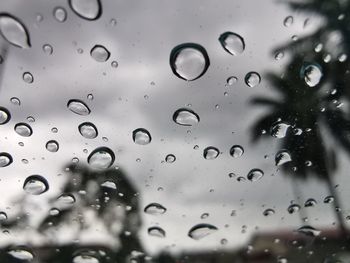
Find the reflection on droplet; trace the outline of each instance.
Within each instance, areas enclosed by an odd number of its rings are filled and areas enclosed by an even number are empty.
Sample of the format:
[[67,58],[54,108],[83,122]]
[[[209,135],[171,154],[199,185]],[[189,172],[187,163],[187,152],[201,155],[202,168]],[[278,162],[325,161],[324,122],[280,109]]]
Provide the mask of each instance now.
[[285,27],[288,27],[292,25],[293,24],[293,20],[294,20],[292,16],[287,16],[284,20],[284,22],[283,23]]
[[263,213],[264,216],[270,216],[275,214],[275,211],[272,209],[266,209]]
[[59,148],[59,146],[58,142],[54,140],[51,140],[47,142],[46,145],[46,149],[50,152],[57,152]]
[[142,145],[146,145],[150,143],[152,139],[151,135],[150,134],[146,129],[142,128],[137,128],[139,129],[134,130],[132,134],[133,141],[137,144]]
[[22,77],[24,81],[24,82],[29,83],[27,84],[33,83],[34,79],[33,75],[29,72],[24,72]]
[[73,263],[99,263],[100,261],[95,257],[91,255],[86,254],[82,254],[80,255],[74,256],[73,261]]
[[305,226],[300,227],[297,231],[300,233],[304,234],[308,236],[315,237],[319,235],[320,235],[321,231],[316,229],[313,227],[307,225]]
[[89,115],[91,111],[90,110],[86,104],[82,101],[78,100],[73,99],[75,100],[69,100],[67,104],[67,107],[73,112],[79,115]]
[[118,66],[118,62],[117,61],[113,61],[112,60],[111,65],[113,68],[117,68]]
[[232,55],[237,55],[242,54],[245,48],[245,43],[243,38],[239,35],[235,33],[231,32],[226,32],[222,34],[221,34],[219,38],[219,41],[224,49],[229,53]]
[[12,156],[8,153],[4,152],[0,152],[0,168],[9,166],[13,161],[13,160]]
[[144,209],[144,212],[148,214],[155,215],[163,214],[165,213],[167,209],[165,207],[158,203],[152,203],[148,204]]
[[290,214],[292,214],[298,212],[300,210],[300,206],[296,204],[293,204],[289,206],[287,210]]
[[195,112],[190,109],[185,108],[181,108],[177,110],[176,110],[174,114],[173,115],[173,119],[177,124],[185,126],[192,126],[196,124],[200,121],[200,117]]
[[10,249],[7,253],[18,260],[25,262],[29,262],[33,260],[34,259],[34,255],[28,250],[23,248],[13,248],[15,249]]
[[255,168],[255,169],[250,170],[247,176],[247,179],[251,181],[252,182],[259,180],[264,176],[264,172],[262,170],[258,169]]
[[209,58],[207,52],[203,47],[198,44],[190,43],[187,43],[176,46],[171,52],[170,57],[170,65],[173,72],[178,77],[187,81],[192,81],[202,76],[207,70],[210,64]]
[[286,136],[288,129],[290,126],[291,125],[282,122],[278,122],[274,124],[273,125],[270,132],[271,136],[277,138],[284,138]]
[[85,19],[90,20],[94,20],[98,19],[101,15],[102,11],[100,0],[69,0],[69,4],[73,11],[79,16]]
[[217,231],[218,230],[217,227],[214,226],[210,224],[197,224],[190,229],[188,233],[188,236],[195,240],[199,240]]
[[231,147],[230,151],[230,155],[235,158],[239,157],[243,155],[244,151],[243,147],[239,145],[235,145]]
[[6,124],[11,119],[11,115],[9,111],[5,108],[4,107],[0,107],[0,125]]
[[67,15],[67,14],[66,10],[62,7],[56,7],[53,11],[53,15],[54,17],[57,21],[62,23],[62,22],[66,21]]
[[250,72],[248,73],[247,73],[245,77],[245,81],[246,85],[248,85],[250,87],[254,87],[258,85],[259,83],[260,85],[261,78],[259,74],[260,73],[254,72]]
[[19,123],[15,125],[14,129],[18,135],[25,137],[27,137],[31,136],[33,132],[31,126],[25,123]]
[[23,188],[24,189],[26,193],[34,195],[39,195],[45,192],[49,189],[49,186],[47,180],[43,177],[39,175],[32,175],[28,177],[27,177],[24,183]]
[[88,157],[88,162],[90,166],[96,169],[106,169],[110,167],[114,162],[115,158],[115,156],[112,150],[106,147],[100,147],[92,151]]
[[96,127],[93,123],[87,122],[83,122],[85,123],[80,124],[78,128],[81,135],[85,138],[89,139],[93,139],[97,137],[98,135],[98,131]]
[[312,207],[316,206],[317,203],[315,199],[311,198],[310,197],[307,201],[306,199],[304,206],[307,207]]
[[165,161],[168,163],[172,163],[175,162],[176,158],[175,155],[171,154],[169,154],[165,157]]
[[315,63],[311,64],[308,64],[303,66],[300,73],[301,76],[309,87],[314,87],[319,84],[320,81],[323,75],[322,71],[321,66]]
[[288,162],[292,161],[292,160],[291,156],[289,152],[285,150],[280,150],[282,151],[277,152],[275,156],[275,165],[278,166],[282,165]]
[[155,237],[164,238],[166,235],[165,231],[162,228],[158,227],[152,227],[148,228],[148,234],[151,236]]
[[98,62],[104,62],[108,60],[110,56],[110,53],[104,46],[100,45],[96,45],[91,49],[90,53],[91,57]]
[[212,160],[217,158],[220,152],[219,151],[216,147],[210,146],[206,148],[205,148],[203,152],[203,154],[204,158],[208,160]]
[[50,55],[53,53],[53,48],[52,46],[48,44],[44,44],[42,48],[45,54]]
[[25,26],[16,18],[6,13],[0,13],[0,32],[3,37],[10,43],[15,46],[22,48],[27,48],[31,47],[29,34]]

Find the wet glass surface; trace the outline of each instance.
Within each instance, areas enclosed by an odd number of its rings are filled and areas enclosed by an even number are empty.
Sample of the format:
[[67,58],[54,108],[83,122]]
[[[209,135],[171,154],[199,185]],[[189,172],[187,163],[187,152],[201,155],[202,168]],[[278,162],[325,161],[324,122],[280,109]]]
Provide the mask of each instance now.
[[0,262],[63,262],[86,263],[121,262],[318,262],[325,263],[346,262],[350,260],[349,229],[350,219],[349,186],[350,120],[349,63],[347,57],[350,51],[349,0],[258,1],[254,0],[190,1],[34,0],[30,1],[1,0],[0,5],[0,251]]

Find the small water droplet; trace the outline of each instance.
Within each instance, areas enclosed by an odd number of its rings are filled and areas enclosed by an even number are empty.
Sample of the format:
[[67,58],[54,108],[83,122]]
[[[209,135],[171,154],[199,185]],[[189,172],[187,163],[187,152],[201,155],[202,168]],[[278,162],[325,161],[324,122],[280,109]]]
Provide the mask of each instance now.
[[85,138],[89,139],[93,139],[97,137],[98,135],[98,131],[96,127],[93,123],[87,122],[83,122],[85,123],[80,124],[78,128],[81,135]]
[[115,190],[117,189],[116,183],[112,181],[108,181],[108,180],[104,182],[100,185],[103,187]]
[[310,198],[306,200],[304,206],[307,207],[312,207],[316,206],[317,203],[315,199],[311,198]]
[[203,213],[200,218],[203,219],[205,219],[209,217],[209,213]]
[[23,188],[24,189],[26,193],[34,195],[39,195],[49,190],[49,185],[46,179],[43,177],[39,175],[30,175],[32,176],[27,177],[24,183]]
[[51,132],[56,133],[58,132],[58,129],[55,127],[54,126],[51,130]]
[[266,209],[263,213],[264,216],[270,216],[275,214],[275,211],[274,210],[269,208],[270,209]]
[[31,136],[33,132],[31,126],[29,124],[23,123],[17,123],[14,128],[14,129],[18,135],[25,137],[29,137]]
[[44,53],[48,55],[51,55],[53,52],[53,48],[52,46],[48,44],[44,44],[42,48]]
[[319,84],[320,81],[323,75],[322,71],[321,66],[315,63],[311,64],[308,64],[303,66],[301,69],[300,75],[304,80],[306,84],[310,87],[314,87]]
[[56,20],[61,23],[66,21],[67,17],[67,13],[65,9],[62,7],[55,7],[53,11],[53,15]]
[[297,204],[292,204],[288,207],[287,211],[291,214],[293,214],[299,211],[300,210],[300,206]]
[[273,125],[270,131],[271,136],[277,138],[284,138],[286,136],[288,129],[290,126],[291,125],[282,122],[278,122],[274,124]]
[[289,27],[293,24],[294,18],[293,20],[293,16],[288,16],[285,18],[283,23],[285,27]]
[[165,213],[167,209],[165,207],[158,203],[151,203],[144,208],[144,212],[148,214],[155,215],[163,214]]
[[333,203],[334,201],[334,197],[332,196],[329,196],[325,197],[325,198],[323,202],[329,204],[329,203]]
[[0,212],[0,222],[7,220],[7,218],[8,218],[6,213],[4,212]]
[[13,161],[13,160],[12,156],[8,153],[4,152],[1,152],[0,155],[0,168],[9,166]]
[[113,68],[117,68],[118,66],[118,62],[117,61],[113,61],[112,60],[111,65]]
[[137,144],[142,145],[146,145],[150,143],[152,139],[150,134],[146,129],[142,128],[137,128],[139,129],[134,130],[132,134],[133,141]]
[[22,77],[24,81],[24,82],[29,83],[27,84],[33,83],[34,79],[33,75],[29,72],[24,72]]
[[283,58],[284,57],[284,53],[282,52],[277,52],[275,55],[275,60],[279,60]]
[[20,106],[21,104],[21,103],[20,99],[16,97],[12,97],[10,100],[11,103],[17,106]]
[[46,145],[46,149],[50,152],[57,152],[59,148],[59,146],[58,142],[54,140],[51,140],[47,142]]
[[185,126],[192,126],[200,122],[200,117],[195,112],[190,109],[185,108],[181,108],[177,110],[176,110],[174,114],[173,115],[173,121],[180,125]]
[[235,33],[231,32],[226,32],[222,34],[221,34],[219,38],[219,41],[224,49],[229,53],[232,55],[238,55],[242,53],[245,49],[245,43],[243,38],[239,35]]
[[97,258],[92,255],[90,255],[87,253],[88,254],[83,254],[74,256],[73,261],[73,263],[100,263],[100,262]]
[[172,163],[175,162],[176,158],[175,155],[171,154],[169,154],[165,157],[165,161],[168,163]]
[[102,11],[100,0],[69,0],[69,4],[71,8],[76,14],[82,18],[89,20],[94,20],[98,19],[101,15]]
[[235,158],[237,158],[243,155],[244,151],[243,147],[239,145],[235,145],[231,147],[230,151],[230,155]]
[[152,227],[148,228],[148,234],[151,236],[155,237],[164,238],[166,235],[166,233],[162,228],[158,227]]
[[313,227],[306,225],[301,227],[297,230],[298,232],[308,236],[315,237],[319,235],[320,235],[321,231],[316,229]]
[[15,249],[10,249],[7,253],[14,258],[23,262],[29,262],[33,260],[34,259],[34,255],[29,250],[22,248],[13,248]]
[[51,216],[55,216],[60,214],[60,210],[56,208],[51,208],[53,209],[50,209],[49,213]]
[[210,146],[206,148],[205,148],[203,152],[203,157],[208,160],[212,160],[217,158],[220,152],[219,151],[216,147]]
[[88,162],[90,166],[96,169],[106,169],[110,167],[114,162],[115,158],[115,156],[112,150],[106,147],[99,147],[92,151],[88,157]]
[[252,182],[258,181],[259,180],[264,176],[264,172],[262,170],[258,169],[255,168],[255,169],[250,170],[250,171],[247,176],[247,179]]
[[187,43],[176,46],[171,52],[170,57],[170,65],[173,72],[178,77],[187,81],[192,81],[197,79],[201,77],[207,70],[210,64],[209,58],[207,53],[205,49],[201,46],[197,44],[191,43]]
[[100,45],[96,45],[91,49],[90,53],[91,57],[98,62],[104,62],[108,60],[110,56],[110,53],[104,46]]
[[0,125],[6,124],[11,119],[11,115],[9,111],[5,108],[4,107],[0,107]]
[[195,240],[199,240],[217,231],[219,229],[215,226],[210,224],[198,224],[194,226],[189,230],[188,235],[191,238]]
[[282,151],[277,152],[275,156],[275,165],[278,166],[282,165],[288,162],[292,161],[292,160],[291,156],[289,152],[285,150],[280,150]]
[[0,32],[3,37],[11,44],[17,47],[23,48],[27,48],[31,47],[29,34],[26,28],[22,22],[18,19],[6,13],[0,13]]
[[71,100],[69,100],[67,104],[68,109],[69,109],[73,112],[79,115],[89,115],[91,111],[90,111],[89,107],[82,101],[73,99]]
[[250,87],[254,87],[260,84],[261,80],[261,79],[260,75],[256,72],[252,72],[254,71],[247,73],[245,77],[245,81],[246,85]]

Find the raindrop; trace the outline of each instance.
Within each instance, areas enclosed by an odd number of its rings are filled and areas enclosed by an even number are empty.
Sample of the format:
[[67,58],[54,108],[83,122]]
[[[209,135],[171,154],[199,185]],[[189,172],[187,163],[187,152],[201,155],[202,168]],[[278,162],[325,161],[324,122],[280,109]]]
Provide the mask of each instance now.
[[46,145],[46,149],[50,152],[57,152],[59,148],[59,146],[58,142],[54,140],[51,140],[47,142]]
[[7,253],[14,258],[21,261],[26,261],[28,262],[33,260],[34,259],[34,255],[29,251],[23,248],[17,248],[13,249],[10,249]]
[[300,206],[296,204],[293,204],[289,206],[287,210],[290,214],[293,214],[299,211],[300,210]]
[[210,147],[205,148],[203,152],[203,154],[204,158],[208,160],[212,160],[217,158],[219,154],[219,150],[216,148],[212,146],[208,146]]
[[189,230],[188,235],[191,238],[195,240],[199,240],[217,231],[218,230],[217,227],[214,226],[210,224],[198,224],[194,226]]
[[39,175],[32,175],[28,177],[27,177],[24,183],[23,188],[24,189],[26,193],[34,195],[39,195],[47,191],[48,191],[49,187],[47,180],[43,177]]
[[284,20],[284,22],[283,23],[285,27],[288,27],[292,25],[293,24],[293,20],[294,20],[292,16],[287,16]]
[[74,255],[73,262],[74,263],[99,263],[100,261],[95,257],[91,255],[83,254],[75,256]]
[[275,214],[275,210],[268,208],[270,209],[266,209],[263,213],[264,216],[270,216]]
[[164,238],[166,235],[165,231],[162,228],[158,227],[152,227],[148,228],[148,234],[151,236],[155,237]]
[[317,203],[315,199],[311,198],[310,197],[307,201],[306,199],[304,206],[307,207],[312,207],[316,206]]
[[106,147],[100,147],[98,148],[97,148],[91,152],[87,159],[90,166],[96,169],[106,169],[110,167],[114,162],[115,158],[115,156],[112,150]]
[[55,216],[60,214],[60,210],[56,208],[51,208],[53,209],[50,209],[49,213],[51,216]]
[[264,172],[262,170],[258,169],[254,169],[250,170],[250,171],[247,176],[247,179],[251,181],[252,182],[256,181],[260,179],[264,176]]
[[235,33],[231,32],[226,32],[222,34],[221,34],[219,38],[219,41],[224,49],[229,53],[232,55],[238,55],[242,53],[245,49],[245,43],[243,38],[239,35]]
[[175,155],[171,154],[169,154],[165,157],[165,161],[168,163],[172,163],[175,162],[176,158]]
[[96,127],[93,123],[87,122],[83,122],[85,123],[80,124],[78,128],[81,135],[85,138],[89,139],[93,139],[97,137],[98,135],[98,131]]
[[133,141],[137,144],[142,145],[146,145],[150,143],[152,139],[150,134],[147,130],[142,128],[137,128],[139,129],[134,130],[132,134]]
[[244,151],[243,147],[239,145],[235,145],[231,147],[230,151],[230,155],[235,158],[239,157],[243,155]]
[[152,203],[148,205],[144,208],[144,212],[148,214],[155,215],[163,214],[165,213],[167,209],[165,207],[158,203]]
[[5,108],[4,107],[0,107],[0,125],[6,124],[11,119],[11,115],[9,111]]
[[203,219],[205,219],[209,217],[209,213],[203,213],[200,218]]
[[329,204],[329,203],[333,203],[334,201],[334,197],[332,196],[329,196],[325,197],[325,198],[323,202]]
[[6,13],[0,13],[0,32],[1,34],[8,42],[17,47],[23,48],[27,48],[31,47],[29,34],[27,30],[23,24],[16,18]]
[[62,7],[56,7],[53,11],[53,15],[54,17],[57,21],[62,23],[62,22],[66,21],[67,17],[67,13],[65,9]]
[[29,83],[27,84],[33,83],[34,79],[33,75],[29,72],[24,72],[22,77],[24,81],[24,82]]
[[310,64],[306,65],[303,66],[300,73],[301,75],[301,76],[309,87],[314,87],[319,84],[320,81],[323,75],[322,73],[321,66],[315,63],[314,64]]
[[31,136],[33,132],[31,126],[25,123],[17,123],[14,128],[14,129],[18,135],[25,137],[27,137]]
[[101,186],[107,188],[115,190],[117,189],[116,183],[112,181],[106,181],[102,183]]
[[228,78],[227,79],[226,81],[227,85],[231,86],[238,81],[238,78],[234,76],[232,76]]
[[250,87],[254,87],[258,85],[259,83],[260,85],[261,79],[260,75],[256,72],[250,72],[248,73],[247,73],[245,77],[245,81],[246,85],[248,85]]
[[275,156],[275,165],[278,166],[282,165],[288,162],[292,161],[292,160],[291,156],[289,152],[285,150],[280,150],[282,151],[277,152]]
[[48,44],[44,44],[42,48],[45,54],[50,55],[53,53],[53,48],[52,46]]
[[67,106],[71,111],[79,115],[89,115],[91,111],[90,110],[87,105],[83,102],[82,101],[73,99],[68,101]]
[[279,60],[283,58],[284,57],[284,53],[282,52],[277,52],[275,55],[275,60]]
[[110,56],[110,53],[104,46],[100,45],[96,45],[91,49],[90,53],[91,57],[98,62],[104,62],[108,60]]
[[207,53],[205,49],[201,46],[197,44],[191,43],[186,43],[177,46],[171,51],[170,58],[170,65],[173,72],[178,77],[187,81],[192,81],[201,77],[207,70],[210,64],[209,58]]
[[278,122],[274,124],[273,125],[270,131],[271,136],[277,138],[284,138],[286,136],[288,129],[290,126],[291,125],[282,122]]
[[64,206],[70,206],[75,203],[76,199],[75,198],[72,194],[64,194],[60,195],[57,199],[59,205]]
[[54,126],[51,130],[51,132],[56,133],[58,132],[58,129],[55,127]]
[[176,110],[174,114],[173,115],[173,121],[180,125],[185,126],[192,126],[200,122],[200,117],[195,112],[190,109],[185,108],[181,108],[177,110]]
[[300,227],[297,231],[300,233],[304,234],[308,236],[315,237],[319,235],[320,235],[321,231],[314,228],[310,226],[304,226]]
[[69,4],[72,9],[76,14],[82,18],[89,20],[94,20],[98,19],[101,15],[102,11],[100,0],[69,0]]
[[13,160],[12,156],[8,153],[4,152],[0,152],[0,168],[6,167],[10,165],[13,161]]
[[118,66],[118,62],[117,61],[113,61],[112,60],[111,65],[113,68],[117,68]]
[[6,213],[4,212],[0,212],[0,222],[6,220],[8,219],[6,218],[8,218]]

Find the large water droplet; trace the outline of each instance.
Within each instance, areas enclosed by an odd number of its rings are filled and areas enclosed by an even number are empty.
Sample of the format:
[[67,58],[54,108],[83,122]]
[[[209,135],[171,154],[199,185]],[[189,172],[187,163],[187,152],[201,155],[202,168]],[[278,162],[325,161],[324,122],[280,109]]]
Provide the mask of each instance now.
[[26,137],[27,137],[31,136],[33,132],[31,126],[25,123],[19,123],[15,125],[14,130],[17,131],[15,132],[21,136]]
[[195,112],[190,109],[185,108],[181,108],[177,110],[176,110],[174,114],[173,115],[173,119],[177,124],[185,126],[192,126],[196,124],[200,121],[200,117]]
[[47,142],[46,145],[46,149],[50,152],[57,152],[59,148],[59,146],[58,142],[54,140],[51,140]]
[[291,156],[289,152],[285,150],[280,150],[282,151],[277,152],[275,156],[275,165],[278,166],[282,165],[288,162],[292,161],[292,160]]
[[144,212],[148,214],[155,215],[163,214],[165,213],[167,209],[165,207],[158,203],[152,203],[148,205],[144,208]]
[[217,227],[214,226],[210,224],[197,224],[189,230],[188,235],[190,237],[195,240],[199,240],[217,231],[218,230]]
[[110,56],[110,53],[104,46],[100,45],[96,45],[91,49],[90,53],[91,57],[98,62],[104,62],[108,60]]
[[235,158],[239,157],[243,155],[244,151],[243,147],[239,145],[235,145],[231,147],[230,151],[230,155]]
[[79,16],[85,19],[90,20],[94,20],[98,19],[101,15],[102,11],[100,0],[69,0],[69,4],[73,11]]
[[89,115],[91,111],[90,110],[88,106],[83,102],[82,101],[73,99],[68,101],[67,106],[71,111],[79,115]]
[[231,32],[226,32],[222,34],[221,34],[219,38],[219,41],[224,49],[229,53],[232,55],[237,55],[242,54],[245,48],[245,43],[243,38],[239,35],[235,33]]
[[262,170],[258,169],[254,169],[250,170],[250,171],[247,176],[247,179],[251,181],[252,182],[256,181],[260,179],[264,176],[264,172]]
[[304,234],[308,236],[315,237],[319,235],[320,235],[321,231],[316,229],[313,227],[307,225],[305,226],[300,227],[297,231],[300,233]]
[[9,111],[5,108],[4,107],[0,107],[0,125],[6,124],[11,119],[11,115]]
[[62,23],[62,22],[66,21],[67,15],[67,14],[66,10],[62,7],[56,7],[53,11],[53,13],[54,17],[57,21]]
[[98,135],[98,131],[96,127],[93,123],[87,122],[83,122],[85,123],[80,124],[78,128],[81,135],[85,138],[89,139],[93,139],[97,137]]
[[158,227],[150,227],[148,230],[148,234],[151,236],[162,238],[164,238],[166,235],[166,233],[162,228]]
[[18,259],[17,260],[29,262],[33,260],[34,259],[34,255],[28,250],[23,248],[13,248],[15,249],[10,249],[7,253],[14,258]]
[[319,84],[320,81],[323,75],[322,71],[321,66],[315,63],[314,64],[310,64],[306,65],[303,66],[300,73],[302,78],[304,78],[304,80],[309,87],[314,87]]
[[112,150],[106,147],[100,147],[92,151],[88,157],[88,162],[90,166],[96,169],[106,169],[110,167],[114,162],[115,158],[115,156]]
[[273,125],[270,132],[271,136],[275,137],[276,138],[284,138],[286,136],[288,129],[290,126],[291,125],[282,122],[278,122],[274,124]]
[[259,74],[260,73],[254,72],[250,72],[248,73],[247,73],[245,77],[245,81],[246,85],[248,85],[250,87],[254,87],[258,85],[259,83],[260,85],[261,78]]
[[1,152],[0,155],[0,168],[8,166],[13,162],[13,160],[12,156],[8,153],[4,152]]
[[0,222],[3,221],[7,220],[8,217],[6,213],[4,212],[0,212]]
[[28,48],[31,46],[30,41],[29,33],[28,32],[24,25],[16,18],[6,13],[0,13],[0,32],[3,37],[10,43],[15,46],[22,48]]
[[170,58],[170,65],[172,70],[175,75],[187,81],[192,81],[202,76],[207,70],[210,64],[209,58],[207,53],[205,49],[201,46],[197,44],[191,43],[186,43],[177,46],[171,51]]
[[152,139],[150,134],[147,130],[142,128],[137,128],[139,129],[134,130],[132,134],[133,141],[137,144],[142,145],[146,145],[150,143]]
[[210,146],[206,148],[205,148],[203,152],[203,154],[204,158],[208,160],[212,160],[217,158],[220,152],[219,151],[216,147]]
[[24,183],[23,188],[24,189],[26,193],[34,195],[39,195],[49,190],[49,185],[46,179],[43,177],[39,175],[30,175],[32,176],[27,177]]

